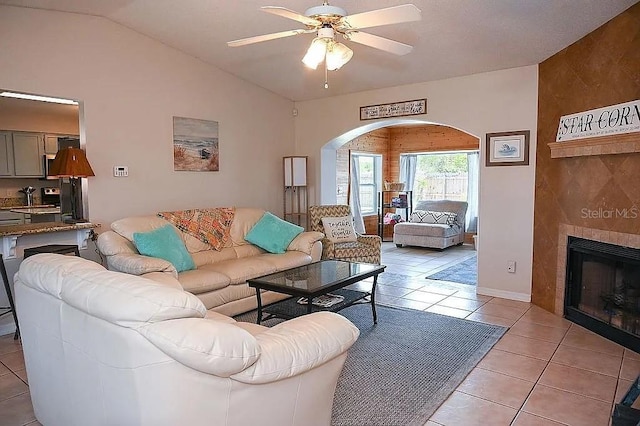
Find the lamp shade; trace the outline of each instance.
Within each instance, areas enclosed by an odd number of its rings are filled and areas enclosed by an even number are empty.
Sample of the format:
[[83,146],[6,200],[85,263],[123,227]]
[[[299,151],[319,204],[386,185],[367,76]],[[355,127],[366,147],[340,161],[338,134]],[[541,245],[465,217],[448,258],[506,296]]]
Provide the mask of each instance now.
[[68,177],[74,178],[77,177],[82,177],[95,176],[95,175],[87,159],[84,151],[78,148],[68,147],[58,151],[49,171],[49,176]]
[[328,70],[333,71],[339,69],[344,65],[351,59],[353,55],[353,51],[342,43],[332,41],[327,47],[326,58],[326,66]]
[[297,157],[293,156],[291,157],[284,157],[284,180],[285,186],[307,186],[307,157]]
[[324,60],[327,48],[327,43],[325,39],[318,37],[316,37],[312,42],[304,57],[303,57],[302,61],[308,68],[316,69],[319,64]]

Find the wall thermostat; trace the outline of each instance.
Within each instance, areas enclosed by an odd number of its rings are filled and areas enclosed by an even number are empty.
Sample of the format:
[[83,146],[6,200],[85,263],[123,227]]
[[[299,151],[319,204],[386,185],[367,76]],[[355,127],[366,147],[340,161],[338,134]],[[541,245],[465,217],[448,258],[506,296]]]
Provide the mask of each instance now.
[[128,175],[128,166],[114,166],[114,177],[127,177]]

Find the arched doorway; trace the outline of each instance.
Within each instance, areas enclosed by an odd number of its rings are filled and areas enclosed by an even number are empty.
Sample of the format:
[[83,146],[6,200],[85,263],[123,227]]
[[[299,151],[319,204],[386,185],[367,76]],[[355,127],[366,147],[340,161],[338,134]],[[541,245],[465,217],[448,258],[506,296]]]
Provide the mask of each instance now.
[[[401,157],[406,161],[407,157],[420,158],[419,164],[423,164],[435,157],[461,157],[464,161],[464,171],[454,179],[449,175],[445,179],[432,173],[425,175],[425,169],[415,177],[413,190],[414,202],[439,199],[443,193],[439,191],[434,191],[436,181],[443,183],[445,189],[448,182],[464,185],[456,195],[454,191],[448,191],[447,200],[468,201],[473,207],[469,212],[467,224],[471,231],[467,236],[471,243],[477,220],[478,190],[479,170],[478,166],[479,138],[469,133],[451,126],[423,120],[409,119],[396,119],[371,123],[352,130],[330,141],[322,148],[321,189],[322,204],[348,204],[350,155],[382,158],[384,180],[399,181]],[[367,203],[362,215],[367,233],[376,233],[378,222],[377,209]],[[475,153],[474,161],[474,174],[467,179],[467,153]],[[361,200],[370,200],[371,194],[361,195]],[[429,192],[425,187],[424,177],[429,179]],[[386,226],[385,235],[389,239],[388,231],[393,230]],[[472,193],[472,197],[467,200],[467,195]],[[369,191],[371,185],[366,185]],[[458,182],[461,178],[465,182]],[[366,190],[362,186],[360,191]],[[374,192],[373,197],[377,198]]]
[[462,129],[444,123],[440,123],[417,119],[389,119],[366,124],[344,133],[327,142],[321,149],[320,156],[321,169],[319,190],[320,192],[320,204],[335,204],[337,200],[336,181],[336,151],[345,144],[363,135],[379,129],[396,127],[401,126],[443,126],[461,132],[474,138],[478,141],[478,145],[475,149],[480,149],[480,141],[479,137]]

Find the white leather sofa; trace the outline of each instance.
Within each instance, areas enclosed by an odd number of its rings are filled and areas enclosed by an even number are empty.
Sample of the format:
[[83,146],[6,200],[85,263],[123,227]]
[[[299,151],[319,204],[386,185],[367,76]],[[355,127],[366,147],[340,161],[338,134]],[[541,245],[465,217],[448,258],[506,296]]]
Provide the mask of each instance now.
[[394,225],[394,230],[393,241],[397,247],[402,247],[403,245],[416,246],[439,249],[443,249],[455,245],[459,245],[464,243],[465,231],[465,221],[468,202],[445,200],[434,200],[432,201],[422,201],[418,202],[414,210],[442,212],[448,212],[455,213],[457,217],[454,225],[405,222],[398,223]]
[[46,426],[146,426],[206,425],[253,426],[329,425],[335,388],[349,348],[357,339],[359,331],[351,322],[337,314],[325,312],[308,315],[268,328],[254,324],[236,322],[231,318],[207,310],[200,300],[190,293],[140,277],[106,270],[100,265],[85,259],[54,254],[40,254],[24,259],[15,278],[15,296],[30,393],[37,421]]
[[[246,284],[246,280],[252,278],[311,263],[320,260],[322,252],[322,240],[324,234],[317,232],[303,232],[292,241],[285,254],[271,254],[248,242],[244,238],[256,222],[261,218],[265,211],[261,209],[251,208],[236,208],[234,217],[230,230],[230,239],[222,251],[217,251],[207,244],[175,228],[182,238],[198,269],[177,273],[175,267],[166,260],[139,255],[133,243],[133,232],[147,232],[167,225],[169,222],[157,216],[127,217],[111,223],[111,230],[100,234],[97,241],[97,247],[106,258],[108,269],[141,276],[183,289],[196,295],[208,309],[228,315],[234,315],[257,308],[256,292]],[[263,303],[268,304],[289,296],[267,291],[262,294]]]

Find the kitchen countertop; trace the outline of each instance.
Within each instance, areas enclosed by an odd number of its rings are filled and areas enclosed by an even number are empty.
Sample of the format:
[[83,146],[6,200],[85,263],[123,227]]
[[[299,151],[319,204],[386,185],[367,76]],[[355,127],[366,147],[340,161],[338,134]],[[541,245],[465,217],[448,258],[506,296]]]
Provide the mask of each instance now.
[[37,208],[56,207],[52,204],[41,204],[39,205],[26,206],[24,205],[4,206],[0,206],[0,210],[24,209],[27,208]]
[[60,207],[39,207],[33,206],[31,207],[25,207],[13,208],[9,211],[16,213],[20,213],[32,215],[45,214],[60,214]]
[[44,222],[42,223],[37,223],[18,225],[12,225],[0,226],[0,237],[5,237],[15,235],[40,234],[44,233],[65,231],[98,228],[101,225],[88,222],[72,224],[57,222]]

